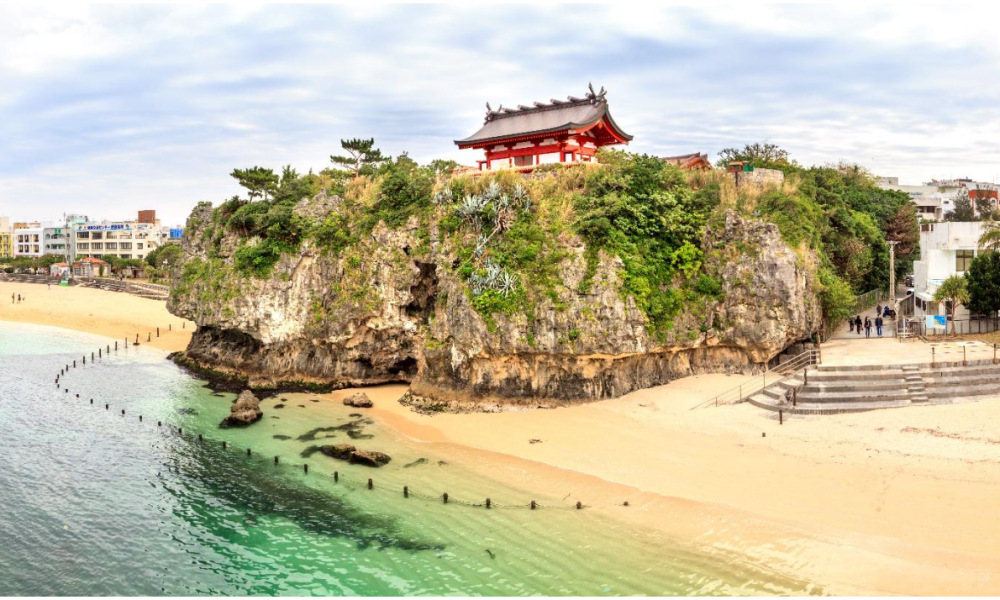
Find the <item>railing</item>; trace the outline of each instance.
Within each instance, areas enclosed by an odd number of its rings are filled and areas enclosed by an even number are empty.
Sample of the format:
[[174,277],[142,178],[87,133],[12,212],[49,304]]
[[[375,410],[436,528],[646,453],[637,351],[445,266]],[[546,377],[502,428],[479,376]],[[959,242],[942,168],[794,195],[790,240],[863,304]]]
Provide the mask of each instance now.
[[770,385],[777,383],[791,376],[800,370],[820,364],[821,356],[819,350],[810,349],[775,367],[752,377],[734,388],[710,398],[692,407],[692,409],[713,406],[720,406],[740,403],[751,396],[760,392]]
[[[862,314],[880,302],[887,301],[888,295],[887,290],[872,290],[857,296],[851,314]],[[843,325],[844,319],[839,319],[825,318],[824,320],[822,341],[828,341],[838,330]]]
[[915,317],[908,320],[908,330],[914,335],[926,338],[938,336],[948,336],[953,334],[952,329],[954,325],[954,335],[963,335],[992,333],[1000,331],[1000,318],[994,317],[948,320],[944,329],[926,328],[925,317]]

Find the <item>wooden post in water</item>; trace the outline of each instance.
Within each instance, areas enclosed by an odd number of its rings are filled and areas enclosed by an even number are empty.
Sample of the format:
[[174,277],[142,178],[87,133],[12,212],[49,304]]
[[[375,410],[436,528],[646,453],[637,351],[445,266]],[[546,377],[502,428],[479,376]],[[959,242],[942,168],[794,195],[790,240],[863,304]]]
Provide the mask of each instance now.
[[249,448],[247,448],[247,452],[246,453],[249,458],[252,454],[251,449]]
[[783,424],[783,411],[781,410],[779,410],[779,425]]
[[444,493],[443,496],[443,503],[447,504],[448,502],[448,497],[449,499],[448,493]]
[[227,448],[227,444],[226,441],[223,441],[222,444],[222,448],[225,450]]
[[485,503],[485,507],[488,509],[492,508],[491,507],[491,500],[490,498],[486,498]]
[[530,502],[530,508],[531,510],[535,510],[537,506],[535,499]]
[[367,486],[369,490],[372,490],[373,488],[373,482],[372,478],[369,478],[368,481]]
[[404,486],[403,491],[404,498],[408,498],[409,496],[408,486]]
[[156,329],[157,337],[160,337],[160,329],[158,326]]
[[339,481],[339,473],[340,472],[336,471],[334,473],[334,479],[335,483]]
[[274,464],[277,465],[279,464],[279,458],[280,457],[276,456],[274,458]]
[[309,466],[306,462],[303,466],[305,475],[306,474],[308,474],[308,470]]
[[583,508],[582,502],[581,501],[577,501],[576,505],[576,509],[579,510]]

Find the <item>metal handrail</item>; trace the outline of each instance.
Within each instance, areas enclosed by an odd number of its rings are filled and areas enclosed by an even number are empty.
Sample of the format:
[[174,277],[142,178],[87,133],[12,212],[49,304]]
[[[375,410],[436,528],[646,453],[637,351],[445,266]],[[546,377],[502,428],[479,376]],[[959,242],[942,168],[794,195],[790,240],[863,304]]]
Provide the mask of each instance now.
[[766,370],[762,373],[754,376],[735,387],[713,397],[707,399],[692,407],[692,409],[710,406],[718,406],[736,404],[763,390],[770,384],[774,384],[787,378],[801,369],[819,364],[821,354],[815,349],[810,349],[796,356],[790,360],[774,368]]

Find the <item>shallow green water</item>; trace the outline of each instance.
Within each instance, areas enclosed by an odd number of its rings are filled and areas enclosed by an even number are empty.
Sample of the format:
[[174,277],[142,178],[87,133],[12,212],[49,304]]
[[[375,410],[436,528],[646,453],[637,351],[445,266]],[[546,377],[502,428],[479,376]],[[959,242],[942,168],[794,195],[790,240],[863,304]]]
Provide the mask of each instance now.
[[[532,496],[422,452],[421,447],[368,420],[350,416],[353,410],[301,394],[264,400],[265,419],[245,430],[220,430],[216,424],[228,413],[233,394],[216,395],[169,363],[161,351],[133,347],[83,367],[80,358],[110,341],[64,330],[0,322],[0,595],[191,595],[214,594],[327,595],[452,595],[798,594],[815,591],[812,587],[748,565],[738,557],[681,544],[587,511],[566,510],[576,499],[534,497],[542,506],[535,512],[522,507]],[[343,463],[318,454],[301,456],[312,445],[343,442],[390,453],[394,460],[378,470]],[[55,385],[54,376],[75,358],[80,364]],[[438,496],[447,490],[453,499],[448,505],[416,496]],[[471,505],[488,496],[499,506],[491,510]],[[404,483],[415,492],[408,500],[400,494]],[[375,490],[365,489],[368,476],[375,480]]]

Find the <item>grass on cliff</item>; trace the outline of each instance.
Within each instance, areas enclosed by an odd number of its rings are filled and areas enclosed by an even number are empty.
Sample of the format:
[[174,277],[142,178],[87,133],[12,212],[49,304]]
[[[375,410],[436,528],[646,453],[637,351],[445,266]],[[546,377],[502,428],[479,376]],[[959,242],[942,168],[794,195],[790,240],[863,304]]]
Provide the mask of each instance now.
[[[328,254],[345,257],[345,266],[357,275],[347,282],[352,299],[366,289],[365,257],[372,254],[370,233],[382,222],[391,229],[417,222],[416,246],[408,251],[411,257],[427,256],[436,243],[438,257],[455,257],[439,263],[438,269],[452,269],[465,281],[472,305],[492,329],[501,315],[527,319],[529,325],[541,304],[563,311],[571,294],[591,294],[601,256],[619,259],[619,292],[646,315],[649,331],[663,340],[681,314],[697,317],[701,330],[720,325],[707,319],[713,302],[724,299],[718,256],[707,257],[701,243],[705,228],[730,210],[774,223],[816,285],[826,316],[839,318],[859,293],[882,286],[888,278],[887,231],[907,230],[910,238],[900,245],[899,265],[904,271],[916,252],[906,195],[878,189],[870,175],[850,166],[803,168],[791,161],[766,165],[786,172],[783,185],[736,190],[732,177],[722,171],[686,173],[652,156],[602,149],[599,164],[568,168],[548,164],[527,177],[508,171],[479,176],[446,176],[403,155],[357,178],[336,170],[284,177],[269,200],[250,202],[234,197],[213,210],[211,222],[194,224],[207,248],[207,263],[189,262],[175,294],[197,293],[203,299],[230,297],[240,278],[273,278],[275,264],[308,242]],[[338,209],[328,214],[304,217],[293,210],[300,200],[322,192],[339,197]],[[582,248],[583,278],[571,287],[564,279],[568,260],[581,260],[574,248]],[[725,249],[731,259],[760,252],[752,243]],[[487,199],[477,208],[461,207],[470,197]],[[518,197],[512,210],[499,196]],[[672,334],[690,337],[691,331]]]

